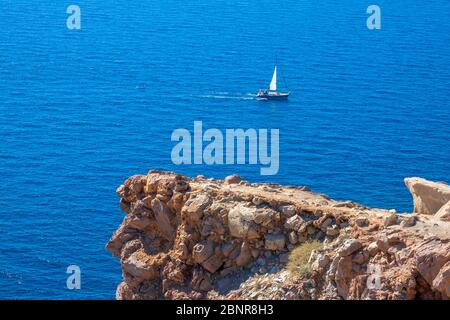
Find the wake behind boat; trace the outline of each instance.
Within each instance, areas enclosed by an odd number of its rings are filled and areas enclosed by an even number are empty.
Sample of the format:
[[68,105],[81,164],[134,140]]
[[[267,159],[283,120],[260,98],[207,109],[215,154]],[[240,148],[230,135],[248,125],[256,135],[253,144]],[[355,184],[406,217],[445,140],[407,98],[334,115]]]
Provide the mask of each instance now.
[[287,92],[277,91],[277,66],[275,66],[273,76],[270,84],[269,89],[260,89],[258,93],[257,92],[257,97],[258,99],[269,100],[287,100],[291,92]]

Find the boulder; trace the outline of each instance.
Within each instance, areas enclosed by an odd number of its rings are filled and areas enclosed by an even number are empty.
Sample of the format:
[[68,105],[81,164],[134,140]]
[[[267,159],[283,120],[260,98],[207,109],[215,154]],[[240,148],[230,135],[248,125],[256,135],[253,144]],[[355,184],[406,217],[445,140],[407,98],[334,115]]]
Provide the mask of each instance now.
[[256,230],[257,227],[254,221],[257,214],[257,209],[249,207],[237,206],[230,210],[228,217],[228,223],[229,229],[231,236],[238,238],[247,239],[258,239],[259,235]]
[[125,260],[122,263],[123,271],[138,279],[140,281],[154,279],[160,276],[159,269],[161,265],[161,260],[155,258],[155,259],[148,255],[144,252],[142,250],[138,250],[132,254]]
[[145,192],[150,193],[157,193],[161,196],[169,197],[172,195],[176,185],[177,185],[177,181],[184,178],[180,175],[176,175],[172,173],[163,173],[159,171],[155,170],[149,172],[146,178]]
[[441,269],[438,274],[434,279],[433,282],[433,286],[436,290],[440,291],[443,295],[450,299],[450,261],[448,261]]
[[343,257],[348,256],[360,249],[362,246],[361,242],[359,240],[355,239],[346,239],[340,249],[338,251],[339,256]]
[[299,231],[301,227],[305,222],[300,216],[296,215],[295,215],[286,220],[284,227],[289,230]]
[[388,237],[386,236],[381,236],[376,242],[377,247],[379,251],[386,252],[388,251],[390,246]]
[[398,224],[398,215],[395,213],[390,213],[384,217],[384,226],[387,227]]
[[295,206],[291,205],[287,205],[280,208],[283,215],[287,217],[291,217],[296,214],[296,210]]
[[346,256],[344,257],[336,258],[337,260],[336,271],[334,277],[338,293],[342,298],[346,299],[348,294],[349,287],[352,277],[353,279],[352,270],[352,256]]
[[214,252],[212,243],[208,242],[209,243],[198,243],[193,247],[192,256],[194,262],[200,264],[202,263],[212,256]]
[[224,181],[224,184],[230,185],[231,184],[237,184],[241,182],[242,180],[242,178],[238,175],[234,174],[234,175],[227,176]]
[[450,261],[450,243],[443,243],[438,239],[433,237],[426,240],[414,248],[416,260],[417,268],[419,272],[429,285],[433,284],[435,279],[440,272],[444,265]]
[[194,198],[188,200],[182,210],[183,217],[184,217],[189,221],[194,223],[198,223],[203,216],[203,212],[212,202],[212,201],[209,196],[205,195],[199,195]]
[[436,214],[435,217],[443,221],[450,221],[450,201],[443,206],[441,208]]
[[331,237],[335,237],[335,236],[339,235],[340,231],[338,226],[337,225],[333,225],[335,226],[328,227],[326,231],[326,235]]
[[379,252],[379,248],[377,242],[375,241],[371,243],[367,246],[367,250],[370,255],[370,256],[374,256]]
[[313,251],[308,261],[311,266],[313,270],[319,271],[323,271],[325,268],[330,262],[330,258],[328,255],[319,253],[317,250],[313,250]]
[[404,180],[406,185],[411,193],[414,201],[414,212],[418,213],[431,215],[437,213],[446,203],[450,201],[450,186],[444,183],[438,182],[434,182],[426,180],[421,178],[414,177],[412,178],[407,178]]
[[274,210],[268,208],[265,208],[261,209],[256,209],[253,213],[253,220],[256,224],[266,226],[272,225],[274,220],[278,220],[276,215],[280,214]]

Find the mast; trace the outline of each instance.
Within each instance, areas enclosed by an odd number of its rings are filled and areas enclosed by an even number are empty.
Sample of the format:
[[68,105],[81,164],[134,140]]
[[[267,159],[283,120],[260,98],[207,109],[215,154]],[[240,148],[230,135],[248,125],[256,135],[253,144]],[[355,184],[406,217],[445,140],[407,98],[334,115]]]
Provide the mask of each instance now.
[[272,91],[276,91],[277,89],[277,66],[275,65],[273,76],[271,81],[269,89]]

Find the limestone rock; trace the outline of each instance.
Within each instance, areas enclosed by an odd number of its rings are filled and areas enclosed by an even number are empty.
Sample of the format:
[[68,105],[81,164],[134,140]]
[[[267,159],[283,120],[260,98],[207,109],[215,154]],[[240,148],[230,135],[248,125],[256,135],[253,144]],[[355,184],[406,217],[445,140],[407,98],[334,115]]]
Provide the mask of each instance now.
[[339,250],[338,251],[339,256],[343,257],[351,255],[353,253],[358,250],[362,247],[362,245],[360,241],[356,239],[347,239],[349,240],[345,240],[343,244]]
[[444,243],[440,242],[438,238],[430,238],[414,248],[417,264],[417,268],[419,272],[429,285],[432,285],[434,280],[440,272],[446,263],[450,261],[450,243]]
[[299,231],[302,226],[305,222],[300,216],[296,215],[292,216],[293,217],[288,218],[285,224],[285,228],[289,230]]
[[440,210],[436,213],[435,217],[443,221],[450,222],[450,201],[448,202],[440,208]]
[[142,251],[138,251],[130,255],[122,264],[123,271],[129,274],[138,279],[143,280],[153,279],[159,276],[159,270],[158,270],[161,265],[161,261],[156,258],[153,258]]
[[313,270],[320,271],[324,270],[325,266],[326,268],[330,262],[330,258],[329,256],[325,254],[321,254],[316,251],[314,251],[311,255],[309,261]]
[[341,258],[337,258],[337,262],[336,271],[334,277],[337,287],[338,294],[345,299],[348,295],[348,292],[350,287],[351,279],[353,278],[352,265],[352,257],[350,256],[339,257]]
[[278,214],[275,210],[267,208],[262,208],[264,209],[256,209],[253,213],[253,220],[256,224],[266,226],[268,226],[278,220],[277,214],[278,216]]
[[421,178],[413,177],[415,178],[406,178],[405,183],[412,195],[414,202],[414,212],[424,214],[429,214],[429,215],[437,213],[446,203],[450,201],[450,186],[447,184],[429,181]]
[[192,199],[188,200],[182,210],[182,213],[185,218],[190,221],[194,223],[198,223],[203,216],[203,213],[206,208],[210,205],[212,201],[208,195],[199,195]]
[[281,211],[285,217],[291,217],[296,214],[296,210],[295,206],[289,205],[287,206],[285,206],[281,207]]
[[228,215],[228,223],[229,229],[231,236],[238,238],[247,239],[256,239],[260,236],[256,230],[257,227],[254,221],[256,216],[257,209],[240,205],[235,207],[231,210]]

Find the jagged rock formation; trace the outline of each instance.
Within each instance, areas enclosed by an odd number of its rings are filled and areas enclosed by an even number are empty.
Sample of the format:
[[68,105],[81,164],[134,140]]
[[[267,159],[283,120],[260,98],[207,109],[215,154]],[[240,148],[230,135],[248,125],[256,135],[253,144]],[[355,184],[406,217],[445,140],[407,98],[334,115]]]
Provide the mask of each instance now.
[[[120,208],[127,213],[124,220],[107,245],[107,249],[121,260],[124,281],[117,288],[116,299],[380,299],[450,299],[450,223],[437,220],[433,216],[399,215],[392,210],[372,209],[353,202],[338,202],[323,195],[310,192],[307,187],[296,187],[271,184],[251,184],[236,176],[227,177],[224,181],[199,177],[192,179],[169,172],[151,171],[146,175],[131,176],[116,190],[120,197]],[[286,264],[293,259],[291,253],[309,241],[322,242],[321,248],[308,253],[309,260],[304,272],[287,271]]]

